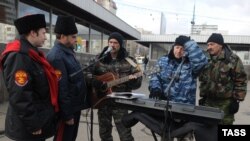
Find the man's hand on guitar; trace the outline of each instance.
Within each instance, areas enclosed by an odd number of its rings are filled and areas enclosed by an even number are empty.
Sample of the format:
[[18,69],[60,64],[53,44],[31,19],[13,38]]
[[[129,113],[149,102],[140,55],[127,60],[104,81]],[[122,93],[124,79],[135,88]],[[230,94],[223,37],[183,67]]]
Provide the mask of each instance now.
[[104,92],[105,91],[108,89],[107,84],[108,83],[95,79],[93,79],[92,82],[92,86],[96,89]]

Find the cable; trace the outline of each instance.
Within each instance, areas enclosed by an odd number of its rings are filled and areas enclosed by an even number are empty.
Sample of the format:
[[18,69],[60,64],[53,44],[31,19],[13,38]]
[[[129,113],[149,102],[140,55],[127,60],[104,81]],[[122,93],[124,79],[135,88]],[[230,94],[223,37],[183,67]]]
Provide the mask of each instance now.
[[[96,102],[91,108],[87,109],[86,118],[87,128],[88,126],[87,131],[88,129],[87,134],[89,132],[90,133],[90,137],[89,134],[86,135],[88,135],[88,140],[93,141],[93,120],[94,116],[93,113],[93,109],[97,107],[98,103],[99,104],[104,100],[108,98],[109,97],[105,96],[103,97]],[[89,112],[90,110],[91,112],[91,117],[90,115],[91,120],[90,118],[91,122],[89,127],[88,117],[87,119]]]
[[[115,2],[118,3],[124,6],[132,7],[137,9],[149,11],[153,12],[162,13],[173,15],[181,15],[190,16],[190,18],[193,14],[193,11],[185,11],[183,10],[179,11],[178,9],[178,12],[174,11],[168,11],[160,8],[154,9],[146,7],[136,6],[135,5],[137,4],[133,3],[125,3],[117,1]],[[196,15],[196,21],[198,16],[199,17],[205,18],[218,20],[225,21],[225,20],[227,21],[231,21],[235,22],[249,24],[250,26],[250,21],[248,20],[236,19],[228,18],[214,17],[202,15],[197,15],[196,13],[195,17]]]

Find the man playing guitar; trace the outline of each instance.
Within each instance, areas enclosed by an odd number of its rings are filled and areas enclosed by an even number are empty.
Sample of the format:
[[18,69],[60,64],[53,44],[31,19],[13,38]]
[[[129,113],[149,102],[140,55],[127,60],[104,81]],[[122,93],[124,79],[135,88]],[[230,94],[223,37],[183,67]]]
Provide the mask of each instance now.
[[[103,97],[112,91],[115,92],[130,92],[135,89],[137,89],[141,86],[142,78],[142,73],[135,59],[131,57],[129,57],[127,52],[123,44],[123,36],[119,33],[115,32],[110,34],[108,41],[108,46],[104,48],[100,55],[98,57],[100,61],[94,65],[92,72],[96,77],[95,81],[93,81],[94,91],[95,91],[93,95],[100,98]],[[106,99],[98,108],[99,131],[100,137],[102,141],[113,141],[112,134],[112,116],[115,124],[121,140],[124,141],[133,141],[134,139],[131,133],[131,128],[125,128],[123,124],[121,123],[121,119],[124,115],[128,114],[128,110],[124,109],[120,109],[112,99]]]

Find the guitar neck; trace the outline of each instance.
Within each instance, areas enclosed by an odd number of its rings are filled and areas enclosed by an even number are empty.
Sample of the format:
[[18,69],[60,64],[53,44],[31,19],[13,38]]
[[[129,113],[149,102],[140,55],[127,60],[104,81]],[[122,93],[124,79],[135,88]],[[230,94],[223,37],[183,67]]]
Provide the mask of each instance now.
[[[122,77],[118,79],[108,82],[107,81],[107,85],[110,89],[112,87],[123,83],[129,81],[129,76],[124,76],[126,77]],[[138,72],[132,75],[136,75],[134,76],[138,77],[142,76],[142,72]]]

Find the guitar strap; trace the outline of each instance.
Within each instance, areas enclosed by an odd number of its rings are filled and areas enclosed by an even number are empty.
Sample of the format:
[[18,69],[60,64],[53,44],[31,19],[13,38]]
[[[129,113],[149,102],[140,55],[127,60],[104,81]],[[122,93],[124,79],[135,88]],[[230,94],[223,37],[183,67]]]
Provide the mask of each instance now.
[[126,61],[130,63],[133,67],[137,67],[137,65],[131,58],[127,57],[126,58],[125,57]]

